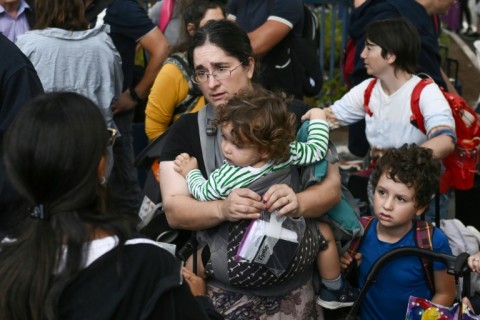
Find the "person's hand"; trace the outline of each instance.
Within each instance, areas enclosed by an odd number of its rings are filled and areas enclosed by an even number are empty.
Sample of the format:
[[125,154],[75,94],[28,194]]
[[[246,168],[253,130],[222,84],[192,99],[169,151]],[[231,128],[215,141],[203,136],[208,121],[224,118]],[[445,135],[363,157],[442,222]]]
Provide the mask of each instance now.
[[480,273],[480,252],[479,252],[472,255],[468,258],[468,264],[471,270],[478,273],[479,271]]
[[111,108],[114,115],[118,113],[130,110],[134,108],[137,104],[137,102],[133,100],[129,92],[129,89],[126,89],[120,96],[118,100],[113,104]]
[[276,211],[279,216],[288,215],[292,217],[300,217],[299,207],[299,203],[296,195],[292,188],[285,184],[278,184],[270,187],[264,195],[263,200],[266,206],[266,209],[271,212]]
[[202,278],[191,271],[184,267],[182,269],[182,273],[183,277],[189,286],[191,291],[194,296],[201,296],[206,295],[207,291],[206,290],[206,281]]
[[345,270],[352,264],[353,260],[356,260],[358,266],[360,265],[362,258],[362,254],[357,252],[353,258],[348,252],[345,252],[340,258],[340,265],[342,270]]
[[462,302],[462,303],[466,305],[468,309],[469,309],[474,313],[476,314],[476,312],[473,307],[469,298],[467,297],[463,297]]
[[260,216],[260,212],[266,208],[265,204],[263,203],[260,195],[249,189],[243,188],[234,189],[225,200],[221,202],[220,210],[225,220],[230,221],[237,221],[243,219],[258,219]]
[[191,157],[190,155],[186,153],[181,153],[183,154],[178,155],[174,161],[174,170],[180,174],[184,177],[188,176],[187,175],[191,170],[198,169],[198,165],[197,161],[195,157]]
[[331,107],[329,107],[324,109],[323,109],[326,115],[328,124],[329,124],[330,129],[335,129],[341,126],[341,124],[339,120],[338,120],[333,112]]
[[310,108],[301,118],[302,121],[318,119],[327,121],[327,117],[326,114],[324,110],[319,108]]

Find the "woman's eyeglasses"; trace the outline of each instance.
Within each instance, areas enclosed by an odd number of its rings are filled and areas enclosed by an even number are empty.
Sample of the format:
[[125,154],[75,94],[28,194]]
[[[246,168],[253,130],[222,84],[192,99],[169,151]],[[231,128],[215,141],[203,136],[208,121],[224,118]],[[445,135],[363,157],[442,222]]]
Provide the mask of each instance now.
[[107,138],[108,138],[107,142],[108,146],[114,146],[112,145],[116,142],[115,141],[118,134],[118,131],[115,129],[111,128],[107,128]]
[[209,78],[211,76],[216,80],[224,80],[228,79],[231,75],[231,73],[241,66],[244,62],[241,62],[240,64],[231,69],[225,68],[219,68],[215,70],[211,73],[209,73],[204,70],[199,70],[195,71],[194,75],[191,76],[191,79],[194,83],[199,84],[206,82]]

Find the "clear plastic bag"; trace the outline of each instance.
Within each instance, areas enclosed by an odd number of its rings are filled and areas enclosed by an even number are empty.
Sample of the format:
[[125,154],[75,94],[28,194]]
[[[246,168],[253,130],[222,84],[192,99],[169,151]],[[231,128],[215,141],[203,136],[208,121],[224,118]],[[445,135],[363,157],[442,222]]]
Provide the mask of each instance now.
[[251,222],[241,242],[236,255],[237,259],[263,265],[278,277],[286,271],[292,259],[294,258],[305,231],[306,225],[304,218],[294,218],[283,216],[278,216],[276,211],[272,212],[263,211],[260,218]]

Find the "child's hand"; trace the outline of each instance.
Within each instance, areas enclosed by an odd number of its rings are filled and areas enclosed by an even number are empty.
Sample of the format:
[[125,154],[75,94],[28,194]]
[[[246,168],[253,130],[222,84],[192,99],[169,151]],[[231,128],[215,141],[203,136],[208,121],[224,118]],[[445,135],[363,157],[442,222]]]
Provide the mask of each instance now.
[[201,296],[206,295],[206,285],[205,280],[191,271],[184,267],[182,269],[182,275],[185,280],[188,284],[193,295],[196,296]]
[[478,253],[471,255],[468,259],[468,264],[470,268],[473,272],[480,272],[480,253]]
[[319,108],[312,108],[304,114],[301,119],[303,121],[308,120],[312,120],[316,119],[325,120],[325,122],[327,118],[324,110]]
[[340,265],[342,270],[346,270],[355,259],[357,263],[357,266],[360,265],[362,258],[362,254],[357,252],[353,258],[348,252],[345,252],[340,258]]
[[197,161],[195,157],[191,157],[190,155],[186,153],[181,153],[183,154],[178,155],[174,161],[174,170],[178,173],[182,175],[184,177],[186,177],[189,172],[194,169],[198,169],[198,165]]

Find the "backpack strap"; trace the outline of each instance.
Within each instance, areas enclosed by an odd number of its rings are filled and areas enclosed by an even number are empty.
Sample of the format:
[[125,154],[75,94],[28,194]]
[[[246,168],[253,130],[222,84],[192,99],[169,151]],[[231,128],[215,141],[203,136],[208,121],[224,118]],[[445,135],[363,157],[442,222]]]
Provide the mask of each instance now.
[[[189,90],[187,95],[184,100],[177,105],[174,110],[173,115],[182,114],[191,111],[194,107],[202,94],[200,90],[196,84],[191,81],[192,72],[185,59],[185,54],[179,53],[173,54],[165,60],[165,63],[171,63],[178,67],[181,71],[187,82],[189,86]],[[173,116],[172,121],[173,123]]]
[[218,168],[222,165],[224,158],[220,148],[221,142],[221,133],[216,124],[215,108],[210,104],[208,104],[198,112],[198,117],[199,133],[202,152],[206,171],[208,177],[217,168]]
[[[417,247],[423,249],[433,250],[433,244],[432,240],[435,227],[427,221],[423,220],[414,220],[415,236],[415,242]],[[435,292],[433,266],[431,259],[424,257],[420,257],[421,262],[423,267],[427,284],[432,295],[433,296]]]
[[374,115],[369,107],[369,104],[372,92],[374,87],[377,82],[378,78],[374,78],[369,84],[366,89],[364,93],[364,109],[365,111],[370,117]]
[[162,8],[161,8],[159,16],[158,26],[162,32],[163,33],[168,25],[170,21],[173,14],[174,6],[174,0],[163,0]]
[[354,257],[356,253],[357,253],[362,241],[364,236],[366,235],[371,224],[371,222],[376,218],[372,215],[366,215],[368,216],[364,216],[360,217],[360,222],[364,229],[363,235],[355,238],[351,241],[350,246],[348,250],[348,254],[352,257]]
[[411,124],[417,128],[425,134],[426,134],[426,131],[424,123],[424,119],[422,114],[420,110],[420,97],[421,93],[425,86],[426,86],[434,82],[431,78],[424,78],[415,86],[412,92],[411,99],[411,107],[412,115],[410,119]]

